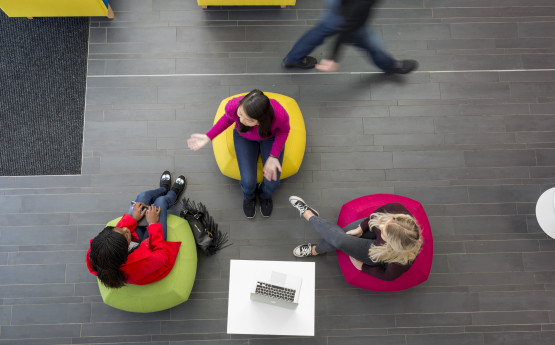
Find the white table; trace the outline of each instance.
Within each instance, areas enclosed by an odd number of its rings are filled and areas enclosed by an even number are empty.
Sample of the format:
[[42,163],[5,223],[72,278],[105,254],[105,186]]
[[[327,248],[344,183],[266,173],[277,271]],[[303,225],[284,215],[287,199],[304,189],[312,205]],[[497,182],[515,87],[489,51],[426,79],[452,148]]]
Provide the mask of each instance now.
[[[315,264],[311,262],[281,261],[239,260],[230,260],[230,277],[227,334],[249,334],[314,336],[315,285]],[[264,303],[250,301],[250,287],[255,278],[255,273],[260,270],[274,271],[297,275],[302,277],[302,283],[298,307],[292,310]]]
[[555,239],[555,188],[551,188],[543,193],[539,198],[536,205],[536,217],[539,224],[543,231],[550,237]]

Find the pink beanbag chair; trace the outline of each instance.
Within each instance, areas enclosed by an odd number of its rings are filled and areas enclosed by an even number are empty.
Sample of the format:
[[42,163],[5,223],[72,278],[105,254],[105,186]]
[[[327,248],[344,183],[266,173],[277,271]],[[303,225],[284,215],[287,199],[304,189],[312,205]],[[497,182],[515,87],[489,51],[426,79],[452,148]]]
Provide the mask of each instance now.
[[407,197],[389,194],[374,194],[355,199],[343,205],[339,215],[337,224],[342,228],[359,219],[366,218],[377,209],[382,206],[389,203],[399,203],[405,206],[415,218],[422,231],[423,243],[421,251],[408,271],[404,273],[398,278],[392,281],[385,281],[372,276],[357,269],[352,263],[348,255],[338,249],[337,254],[338,260],[343,274],[347,282],[350,284],[363,289],[375,291],[398,291],[410,288],[425,282],[428,278],[431,270],[433,255],[433,238],[428,218],[421,203]]

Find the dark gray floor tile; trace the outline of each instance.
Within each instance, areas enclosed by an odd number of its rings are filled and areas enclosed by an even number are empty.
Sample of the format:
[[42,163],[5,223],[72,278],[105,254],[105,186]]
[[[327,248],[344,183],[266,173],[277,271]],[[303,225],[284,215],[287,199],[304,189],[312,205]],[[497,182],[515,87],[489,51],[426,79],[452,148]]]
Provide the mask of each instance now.
[[434,133],[434,124],[432,119],[428,118],[410,117],[406,118],[367,118],[363,120],[365,134],[402,134],[425,133]]
[[541,82],[535,83],[525,82],[520,83],[510,83],[510,92],[511,96],[516,97],[549,97],[553,95],[555,90],[555,83]]
[[453,65],[455,70],[503,70],[527,68],[527,64],[531,64],[533,62],[529,61],[525,64],[522,57],[518,55],[506,55],[500,54],[498,55],[459,55],[453,57]]
[[107,60],[105,63],[105,74],[110,75],[157,75],[172,74],[176,73],[176,63],[174,59],[152,59],[130,60]]
[[518,28],[518,37],[553,37],[550,35],[555,27],[555,23],[550,22],[546,21],[547,22],[537,22],[523,23],[519,23]]
[[395,194],[399,194],[418,200],[423,203],[428,203],[432,204],[437,203],[466,203],[468,200],[467,191],[467,187],[395,187]]
[[554,54],[538,54],[534,55],[522,55],[521,60],[522,58],[522,64],[523,68],[528,69],[551,69],[555,67],[555,63],[553,62]]
[[443,39],[450,38],[450,27],[446,24],[403,24],[399,25],[384,25],[382,28],[383,36],[384,40],[404,39],[405,40],[432,39]]
[[495,345],[500,344],[507,345],[529,343],[541,343],[541,332],[529,332],[525,333],[513,332],[506,332],[504,333],[498,333],[484,334],[484,345]]
[[536,253],[522,253],[523,258],[524,266],[526,270],[535,271],[549,270],[553,269],[548,265],[550,259],[552,261],[555,256],[555,252],[540,252]]
[[176,42],[176,28],[164,27],[160,27],[156,28],[107,28],[107,42],[111,43],[130,42]]
[[37,282],[44,283],[64,283],[65,265],[61,264],[55,265],[33,265],[11,266],[0,266],[0,276],[3,277],[2,282],[7,285],[22,284],[36,284]]
[[446,326],[467,325],[472,323],[471,314],[469,313],[439,313],[435,314],[409,314],[397,315],[395,319],[397,327],[416,327],[431,326],[435,327],[440,326]]
[[384,84],[382,85],[375,85],[371,90],[372,100],[408,99],[437,99],[441,98],[438,84],[406,84],[404,85]]
[[72,343],[72,338],[46,338],[44,339],[27,339],[17,340],[13,339],[7,340],[0,340],[0,344],[5,345],[3,344],[10,345],[64,345]]
[[7,325],[10,325],[11,322],[12,306],[7,306],[9,305],[4,306],[0,305],[0,326],[2,326],[2,337],[4,337],[4,333]]
[[377,167],[382,168],[392,168],[392,154],[384,152],[366,152],[362,153],[327,153],[322,155],[321,162],[321,168],[324,170],[340,170],[348,167],[355,170],[364,169],[372,169]]
[[[473,133],[469,132],[455,133],[450,132],[445,134],[444,137],[445,144],[463,144],[486,145],[490,144],[515,143],[515,134],[511,133],[495,132],[488,132],[486,136],[484,133]],[[448,125],[449,130],[457,130],[457,127],[453,126],[449,126],[458,122],[454,121],[455,122],[442,123],[442,125]],[[472,130],[472,128],[466,127],[468,130]]]
[[460,167],[464,166],[464,157],[463,152],[445,151],[422,151],[418,152],[393,152],[393,164],[394,168],[441,168]]
[[523,271],[522,257],[521,254],[509,253],[497,253],[493,254],[454,254],[448,256],[450,272],[498,272]]
[[[537,240],[519,240],[517,241],[511,240],[509,241],[480,241],[466,242],[465,247],[468,253],[484,253],[507,252],[537,252],[539,249],[539,244]],[[526,253],[527,255],[530,254],[534,255],[539,253]]]
[[[525,115],[523,116],[505,116],[504,122],[508,131],[514,131],[521,132],[534,131],[541,132],[547,129],[554,128],[555,122],[553,116],[537,115]],[[527,135],[530,137],[536,136],[540,136],[544,133],[519,133],[519,135]]]
[[555,166],[555,150],[553,149],[537,149],[536,152],[537,160],[537,164],[540,166]]
[[500,233],[526,233],[526,218],[523,216],[510,216],[507,215],[503,216],[481,216],[459,217],[453,217],[453,226],[455,234],[484,234],[493,233],[491,234]]
[[493,150],[489,151],[465,151],[464,153],[466,166],[472,167],[473,166],[497,166],[495,167],[504,166],[532,166],[536,165],[536,155],[534,151],[530,150],[512,150],[502,151]]
[[32,338],[59,338],[80,337],[81,325],[77,324],[64,324],[60,325],[36,325],[14,326],[2,326],[2,333],[0,338],[13,339]]
[[349,345],[353,344],[370,343],[377,343],[387,345],[397,345],[406,344],[404,336],[398,335],[391,335],[387,336],[368,336],[364,337],[360,336],[348,337],[350,336],[336,337],[329,337],[327,344],[330,345],[342,344]]
[[510,38],[517,37],[517,23],[466,23],[464,24],[450,24],[451,34],[453,38]]
[[119,322],[107,323],[109,322],[83,324],[80,336],[86,337],[91,336],[96,336],[100,335],[105,336],[132,335],[137,335],[160,334],[161,330],[161,321],[152,321],[150,322]]
[[509,97],[509,93],[513,96],[519,97],[509,90],[509,86],[504,84],[491,84],[483,83],[479,84],[475,83],[464,83],[460,84],[454,83],[440,83],[441,99],[469,99],[492,98],[505,98]]
[[521,324],[528,324],[545,323],[549,322],[548,314],[544,311],[514,311],[509,312],[488,312],[472,313],[472,324],[477,325],[499,325],[508,324],[512,325]]
[[43,324],[76,323],[90,322],[91,316],[91,308],[90,304],[53,304],[51,305],[19,305],[13,306],[12,319],[12,325]]
[[469,201],[473,202],[536,202],[539,195],[540,195],[538,186],[532,185],[508,185],[504,186],[491,186],[469,187],[468,188]]
[[483,344],[483,334],[430,334],[426,335],[406,335],[406,345],[419,345],[432,344],[447,343],[455,345],[478,344]]
[[[230,96],[229,92],[227,87],[212,87],[185,86],[183,87],[158,87],[158,103],[172,103],[181,104],[191,102],[212,102],[216,105],[220,102],[216,101]],[[156,101],[151,103],[157,103]]]
[[554,301],[550,298],[554,295],[552,291],[541,292],[543,291],[537,291],[532,294],[523,294],[520,292],[507,292],[485,293],[480,293],[480,311],[508,311],[531,310],[535,310],[539,311],[546,310],[552,310]]

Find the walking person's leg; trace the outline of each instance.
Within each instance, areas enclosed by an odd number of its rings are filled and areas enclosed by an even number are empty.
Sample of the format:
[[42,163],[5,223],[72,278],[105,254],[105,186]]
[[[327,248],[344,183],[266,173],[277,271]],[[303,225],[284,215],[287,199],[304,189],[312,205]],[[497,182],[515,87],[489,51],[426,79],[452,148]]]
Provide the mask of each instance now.
[[246,217],[250,219],[255,216],[257,177],[257,164],[259,153],[259,142],[250,140],[244,138],[234,129],[233,135],[235,150],[239,168],[241,180],[241,187],[243,194],[243,209]]
[[340,6],[341,0],[328,0],[328,5],[319,23],[300,37],[283,60],[282,64],[284,67],[313,68],[317,61],[316,59],[308,55],[317,47],[323,43],[326,38],[336,33],[338,28],[342,21],[342,17],[340,15]]
[[417,61],[413,60],[401,60],[399,61],[393,58],[386,50],[384,43],[376,33],[371,28],[365,27],[361,27],[354,35],[352,40],[354,45],[368,52],[374,64],[383,71],[387,73],[394,73],[403,74],[410,73],[418,67]]
[[[260,200],[260,209],[261,213],[264,217],[268,217],[271,215],[273,208],[273,202],[272,197],[273,193],[277,190],[280,185],[280,180],[281,172],[277,170],[277,180],[269,180],[263,177],[263,181],[260,185],[258,191],[258,196]],[[269,157],[275,138],[273,137],[268,139],[260,141],[260,149],[262,161],[264,165]],[[281,165],[283,165],[284,150],[283,149],[278,159]]]

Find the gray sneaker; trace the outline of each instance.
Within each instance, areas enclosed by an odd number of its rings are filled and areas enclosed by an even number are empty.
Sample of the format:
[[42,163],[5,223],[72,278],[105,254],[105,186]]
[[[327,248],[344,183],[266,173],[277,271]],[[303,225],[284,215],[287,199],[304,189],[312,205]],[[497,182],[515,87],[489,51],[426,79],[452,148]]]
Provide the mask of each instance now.
[[308,210],[310,210],[315,216],[319,216],[319,213],[314,209],[308,206],[305,201],[301,198],[297,196],[290,196],[289,199],[290,204],[294,207],[300,212],[300,216],[302,217],[303,213]]
[[299,257],[304,257],[313,256],[312,251],[312,244],[310,243],[306,244],[303,244],[296,247],[293,251],[294,256]]

